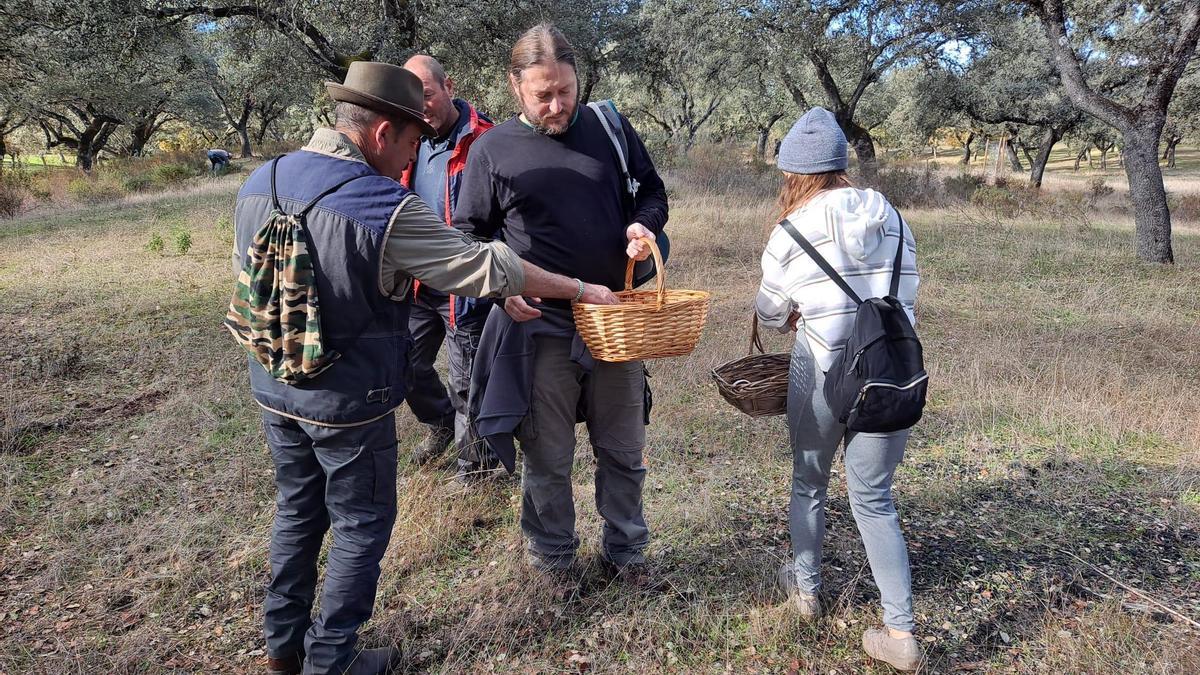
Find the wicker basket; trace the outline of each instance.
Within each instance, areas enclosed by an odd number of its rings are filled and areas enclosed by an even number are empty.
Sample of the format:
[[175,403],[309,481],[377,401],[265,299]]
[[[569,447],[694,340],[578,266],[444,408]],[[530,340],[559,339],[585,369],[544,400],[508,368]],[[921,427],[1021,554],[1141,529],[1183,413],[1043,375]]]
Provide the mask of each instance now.
[[786,413],[790,355],[786,353],[765,353],[758,332],[758,322],[756,314],[752,319],[750,355],[720,365],[712,371],[712,376],[722,397],[736,408],[752,417],[781,415]]
[[665,273],[660,252],[652,240],[647,238],[657,269],[656,290],[632,290],[632,278],[635,262],[629,259],[625,277],[625,290],[615,293],[621,303],[612,305],[576,303],[573,310],[577,330],[595,359],[608,362],[620,362],[685,355],[694,350],[708,315],[710,293],[703,291],[665,289]]

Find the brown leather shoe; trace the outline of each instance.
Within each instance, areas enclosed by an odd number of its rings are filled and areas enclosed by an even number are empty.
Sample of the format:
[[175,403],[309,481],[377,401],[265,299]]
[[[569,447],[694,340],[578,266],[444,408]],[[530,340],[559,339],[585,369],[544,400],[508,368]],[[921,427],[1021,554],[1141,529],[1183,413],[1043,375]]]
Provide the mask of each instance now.
[[267,675],[301,675],[304,658],[304,652],[300,651],[286,657],[278,658],[267,657]]

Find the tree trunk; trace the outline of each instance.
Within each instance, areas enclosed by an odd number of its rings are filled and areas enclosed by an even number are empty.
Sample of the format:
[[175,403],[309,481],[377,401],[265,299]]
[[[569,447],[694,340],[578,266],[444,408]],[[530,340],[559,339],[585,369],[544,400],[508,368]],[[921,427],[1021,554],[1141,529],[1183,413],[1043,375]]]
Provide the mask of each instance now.
[[1107,159],[1110,149],[1111,145],[1110,147],[1101,147],[1099,148],[1101,155],[1100,163],[1100,167],[1102,171],[1108,171],[1108,165]]
[[[6,137],[0,134],[0,173],[4,172],[3,171],[3,159],[7,152]],[[15,167],[15,161],[14,163],[14,169]]]
[[1061,132],[1053,127],[1048,127],[1039,148],[1038,155],[1031,163],[1030,185],[1036,189],[1040,189],[1043,179],[1045,168],[1054,146],[1062,137]]
[[151,121],[142,121],[130,128],[130,141],[127,149],[129,157],[140,157],[144,155],[144,149],[156,129]]
[[599,79],[595,64],[589,59],[583,63],[583,80],[579,89],[579,105],[586,105],[589,101],[593,90]]
[[766,147],[769,140],[770,128],[760,125],[758,128],[758,135],[755,150],[756,157],[761,160],[765,158]]
[[974,141],[975,137],[975,132],[969,132],[967,139],[963,146],[963,154],[959,163],[965,166],[970,164],[971,158],[971,145]]
[[1073,171],[1077,173],[1080,170],[1081,162],[1086,153],[1086,149],[1079,151],[1076,157],[1074,163]]
[[758,137],[756,145],[756,157],[761,160],[765,158],[766,147],[769,140],[770,134],[775,124],[784,116],[782,112],[772,116],[766,124],[758,126]]
[[1159,136],[1162,124],[1144,123],[1127,129],[1122,136],[1125,159],[1124,163],[1130,191],[1130,197],[1135,219],[1136,245],[1138,259],[1148,262],[1170,264],[1174,262],[1171,240],[1171,220],[1162,173],[1158,161]]
[[1012,171],[1017,172],[1023,172],[1024,168],[1021,163],[1015,147],[1016,141],[1015,137],[1005,142],[1005,144],[1007,157]]
[[868,130],[849,119],[838,119],[840,124],[849,141],[849,145],[853,148],[857,158],[859,171],[864,177],[872,177],[876,175],[878,166],[873,139]]
[[1173,169],[1176,168],[1176,148],[1183,138],[1180,137],[1172,137],[1168,139],[1167,146],[1163,159],[1167,160],[1167,168]]
[[241,158],[251,158],[252,156],[250,136],[248,128],[248,124],[243,124],[236,128],[236,130],[240,137],[242,142],[241,154]]
[[95,154],[90,147],[85,147],[82,143],[76,152],[76,166],[86,173],[90,173],[93,167],[95,159]]

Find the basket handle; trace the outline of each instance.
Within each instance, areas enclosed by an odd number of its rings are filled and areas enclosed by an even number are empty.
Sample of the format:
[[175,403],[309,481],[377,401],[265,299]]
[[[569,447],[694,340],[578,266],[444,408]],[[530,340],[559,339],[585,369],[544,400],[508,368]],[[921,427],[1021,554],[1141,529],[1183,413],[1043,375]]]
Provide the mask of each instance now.
[[[649,246],[655,263],[656,275],[656,279],[657,301],[660,306],[664,303],[665,295],[665,272],[664,265],[659,248],[653,239],[648,237],[640,237],[639,239],[646,242]],[[630,258],[627,263],[627,267],[625,275],[625,284],[624,289],[628,291],[632,290],[633,276],[636,263],[635,259]]]
[[765,350],[762,343],[759,331],[759,323],[756,310],[752,314],[752,321],[750,337],[750,345],[748,349],[748,355],[753,355],[756,348],[760,354],[765,354]]

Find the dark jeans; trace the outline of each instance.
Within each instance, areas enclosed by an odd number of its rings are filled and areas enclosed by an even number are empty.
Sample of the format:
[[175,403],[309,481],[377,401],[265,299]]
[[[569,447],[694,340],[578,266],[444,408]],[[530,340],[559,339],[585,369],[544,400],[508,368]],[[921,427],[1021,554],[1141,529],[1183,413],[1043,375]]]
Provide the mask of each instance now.
[[[478,467],[485,455],[490,463],[494,463],[491,453],[475,435],[468,421],[468,398],[471,369],[484,324],[484,320],[475,320],[451,326],[448,296],[422,287],[411,307],[409,327],[414,343],[410,353],[410,366],[412,370],[412,383],[406,398],[410,408],[419,421],[433,428],[454,428],[460,467],[469,470]],[[449,390],[443,383],[434,365],[443,342],[447,350]]]
[[[305,673],[341,673],[352,660],[359,626],[371,616],[382,560],[396,516],[396,438],[394,413],[366,425],[346,428],[330,428],[297,421],[264,410],[264,428],[275,468],[277,509],[270,544],[271,576],[264,605],[264,618],[268,655],[280,659],[305,648]],[[333,541],[327,559],[320,611],[314,621],[312,613],[322,540],[332,525]]]

